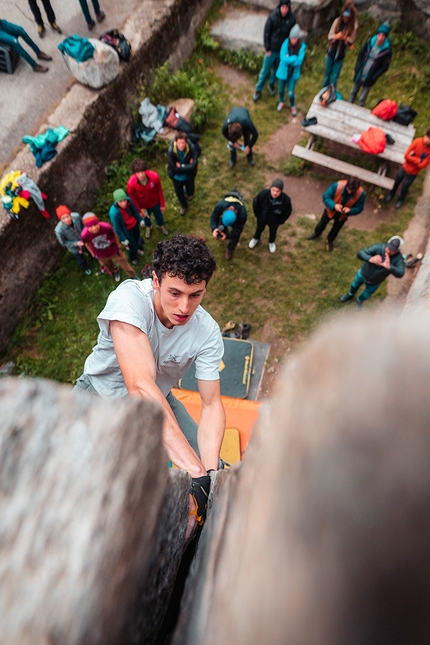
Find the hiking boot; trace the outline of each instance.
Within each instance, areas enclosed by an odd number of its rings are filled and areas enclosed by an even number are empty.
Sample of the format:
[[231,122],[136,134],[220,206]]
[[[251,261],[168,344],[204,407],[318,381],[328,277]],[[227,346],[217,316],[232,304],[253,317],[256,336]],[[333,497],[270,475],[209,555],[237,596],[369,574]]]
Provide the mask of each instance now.
[[193,197],[193,195],[191,195],[189,196],[186,192],[184,193],[186,198],[188,201],[192,201]]
[[50,70],[46,67],[39,64],[37,64],[33,69],[34,72],[45,73]]
[[256,90],[253,96],[253,100],[254,102],[258,101],[261,97],[261,92],[257,90]]
[[259,239],[253,238],[252,238],[249,243],[248,245],[250,249],[256,248],[254,247],[259,243]]
[[309,240],[315,239],[319,237],[319,236],[315,231],[313,232],[312,233],[308,235],[306,239]]
[[275,90],[273,86],[269,84],[268,87],[268,91],[270,95],[270,96],[274,96],[275,94]]
[[328,252],[332,252],[334,247],[333,242],[332,242],[328,240],[326,242],[326,249]]
[[291,113],[293,117],[296,117],[297,115],[297,110],[295,106],[292,106],[291,109]]
[[277,111],[280,112],[282,111],[285,106],[285,103],[283,102],[279,102],[277,107]]
[[340,297],[340,302],[344,303],[353,298],[353,295],[349,292]]
[[86,275],[92,275],[92,270],[89,268],[88,267],[85,271]]
[[227,247],[225,252],[225,256],[226,260],[231,260],[233,256],[233,251],[231,250]]
[[131,259],[131,264],[135,266],[138,265],[138,260],[136,259],[132,260]]
[[138,255],[142,257],[145,255],[144,252],[144,250],[140,249],[138,249],[137,252]]
[[148,239],[150,238],[152,230],[152,227],[146,227],[145,234],[145,238]]
[[249,155],[248,158],[248,162],[250,166],[254,167],[255,165],[255,161],[253,155]]
[[117,271],[116,273],[115,271],[114,278],[117,283],[120,282],[121,278],[121,275],[119,271]]
[[37,57],[39,60],[52,61],[52,57],[45,53],[41,51],[38,52]]
[[273,241],[273,243],[269,243],[269,249],[270,253],[275,253],[276,251],[276,245]]
[[97,15],[96,13],[96,18],[98,23],[101,23],[105,18],[106,17],[104,12],[102,11],[100,11]]
[[229,165],[230,169],[234,168],[234,167],[236,163],[236,161],[232,159],[230,159]]
[[44,25],[38,25],[37,30],[38,30],[38,34],[40,38],[43,38],[46,32],[46,29]]
[[159,226],[159,230],[163,233],[163,235],[167,236],[169,234],[168,231],[164,225],[163,226]]
[[186,214],[187,208],[182,207],[180,210],[180,215],[183,216]]
[[88,30],[93,30],[96,25],[97,24],[93,21],[95,20],[91,20],[87,25]]
[[395,209],[398,209],[402,207],[404,203],[404,200],[399,199],[396,203],[395,205]]
[[394,195],[390,192],[386,194],[384,198],[384,201],[388,203],[389,202],[393,199]]
[[363,303],[364,302],[360,301],[357,297],[356,302],[355,309],[356,311],[360,311],[362,309]]
[[57,24],[56,22],[52,22],[54,23],[50,23],[53,30],[59,34],[61,34],[63,33],[61,29]]

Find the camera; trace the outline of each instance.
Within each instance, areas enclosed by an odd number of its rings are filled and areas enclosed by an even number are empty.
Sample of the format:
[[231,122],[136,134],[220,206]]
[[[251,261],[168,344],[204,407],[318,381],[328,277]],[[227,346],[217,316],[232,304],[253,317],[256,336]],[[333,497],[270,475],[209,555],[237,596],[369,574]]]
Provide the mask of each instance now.
[[218,240],[219,239],[222,239],[222,234],[225,233],[226,229],[226,228],[223,224],[219,224],[217,228],[218,228],[218,232],[216,236]]

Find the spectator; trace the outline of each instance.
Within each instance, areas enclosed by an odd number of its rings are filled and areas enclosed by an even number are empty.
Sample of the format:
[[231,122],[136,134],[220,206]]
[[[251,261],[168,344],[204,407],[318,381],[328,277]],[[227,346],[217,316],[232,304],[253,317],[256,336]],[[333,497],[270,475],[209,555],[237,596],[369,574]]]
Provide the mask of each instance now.
[[131,169],[134,174],[129,178],[127,185],[128,194],[131,199],[143,218],[146,228],[145,237],[149,238],[153,229],[150,214],[154,215],[157,225],[160,230],[164,235],[169,235],[164,225],[165,200],[160,179],[157,173],[153,171],[147,170],[147,165],[145,161],[141,159],[135,159],[131,165]]
[[32,39],[28,35],[24,29],[18,25],[9,22],[3,19],[0,19],[0,45],[5,44],[10,46],[32,67],[34,72],[39,72],[44,73],[48,71],[48,68],[37,63],[26,51],[19,42],[17,38],[22,38],[31,48],[35,53],[38,59],[48,61],[53,60],[50,56],[40,50],[40,49]]
[[214,238],[221,241],[228,239],[228,244],[225,253],[225,257],[228,261],[232,259],[234,250],[237,245],[247,219],[247,213],[243,198],[239,192],[235,190],[229,193],[220,201],[215,206],[210,219],[210,225],[212,232]]
[[197,167],[198,161],[197,156],[197,152],[191,141],[189,141],[186,133],[180,131],[175,134],[175,140],[170,143],[168,150],[168,176],[172,181],[174,186],[175,192],[181,206],[180,215],[185,215],[188,207],[187,200],[191,200],[194,194],[194,180],[197,173]]
[[[38,25],[38,33],[40,38],[44,37],[46,30],[39,7],[36,0],[28,0],[29,5],[32,12],[34,16],[36,24]],[[50,0],[41,0],[47,17],[50,24],[51,28],[59,34],[62,34],[62,30],[60,28],[57,24],[55,14],[51,5]]]
[[259,243],[261,234],[267,225],[269,228],[269,251],[273,254],[276,250],[276,246],[275,241],[278,227],[286,221],[290,217],[292,209],[290,197],[283,192],[284,182],[279,178],[275,178],[272,182],[270,188],[260,191],[255,197],[253,201],[253,208],[257,223],[255,233],[249,243],[249,248],[252,249]]
[[347,0],[344,5],[340,15],[334,21],[328,35],[328,42],[329,44],[325,59],[325,64],[323,84],[323,88],[332,84],[336,85],[341,70],[345,59],[346,53],[352,47],[356,37],[358,27],[357,12],[355,7],[354,0]]
[[[255,165],[252,149],[256,142],[258,137],[258,132],[251,119],[249,112],[246,108],[237,106],[231,110],[222,128],[222,134],[228,141],[228,145],[230,152],[230,168],[235,167],[237,156],[237,149],[242,149],[247,157],[248,162],[251,166]],[[243,146],[238,142],[243,138]]]
[[[88,6],[87,0],[79,0],[83,14],[87,23],[88,30],[92,30],[95,26],[95,21],[91,17]],[[92,0],[92,3],[94,10],[96,16],[97,22],[101,23],[105,18],[105,13],[101,9],[98,0]]]
[[325,208],[320,220],[311,234],[307,237],[308,241],[319,237],[325,229],[328,223],[332,220],[333,225],[327,237],[327,249],[329,252],[333,251],[333,243],[348,217],[357,215],[363,211],[366,196],[359,179],[355,177],[349,177],[349,180],[341,180],[332,184],[323,194],[323,200]]
[[359,251],[357,257],[365,262],[359,270],[358,270],[347,294],[341,296],[340,301],[345,302],[353,298],[360,287],[365,283],[365,288],[361,295],[356,298],[356,310],[361,309],[363,302],[372,296],[386,278],[391,274],[397,278],[401,278],[404,274],[405,269],[403,257],[399,250],[402,243],[400,236],[394,236],[386,243],[378,243]]
[[299,27],[296,23],[291,30],[288,39],[284,41],[281,48],[279,65],[277,70],[279,102],[277,109],[280,113],[285,105],[285,86],[287,85],[288,96],[289,98],[291,113],[294,118],[297,114],[297,110],[295,106],[295,86],[301,74],[301,68],[306,52],[306,45],[300,38],[300,31]]
[[127,248],[131,264],[138,265],[137,255],[144,256],[143,246],[143,242],[140,236],[140,226],[144,226],[144,221],[132,201],[123,189],[118,189],[113,192],[114,202],[109,211],[109,216],[114,230],[120,242]]
[[291,28],[295,25],[296,21],[295,17],[291,10],[290,0],[280,0],[279,4],[269,15],[266,21],[264,31],[264,39],[265,55],[253,98],[254,101],[259,100],[265,82],[270,73],[268,85],[269,95],[275,96],[275,88],[276,72],[278,67],[281,47],[283,43],[289,36]]
[[79,214],[75,212],[71,213],[70,209],[66,205],[61,205],[55,210],[59,221],[55,228],[55,233],[59,243],[70,252],[80,267],[87,275],[91,275],[92,272],[83,254],[84,243],[81,238],[81,234],[83,229],[83,223]]
[[362,87],[358,105],[363,107],[371,88],[379,77],[386,72],[390,64],[392,55],[391,43],[388,37],[390,27],[386,21],[379,28],[376,34],[367,40],[358,54],[354,75],[354,81],[348,101],[354,103],[360,89]]
[[83,220],[84,228],[81,235],[86,247],[92,256],[98,260],[103,273],[106,269],[109,275],[114,275],[115,281],[119,282],[121,278],[120,272],[118,266],[122,268],[130,278],[138,279],[137,275],[126,259],[123,252],[120,247],[120,243],[111,225],[105,222],[100,222],[94,213],[89,212],[84,215]]
[[403,164],[399,169],[396,175],[393,188],[385,197],[385,201],[388,202],[392,200],[398,188],[402,184],[399,200],[395,203],[395,208],[399,208],[403,205],[411,185],[417,177],[418,173],[426,167],[430,162],[430,128],[423,137],[414,139],[405,154],[405,159]]

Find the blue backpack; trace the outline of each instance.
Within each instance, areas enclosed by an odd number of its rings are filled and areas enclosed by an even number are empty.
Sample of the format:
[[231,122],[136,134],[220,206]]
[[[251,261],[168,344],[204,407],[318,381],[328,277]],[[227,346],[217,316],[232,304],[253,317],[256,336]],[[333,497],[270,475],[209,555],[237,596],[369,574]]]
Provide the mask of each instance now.
[[69,37],[62,41],[58,46],[58,48],[63,55],[66,54],[79,62],[83,62],[92,57],[95,49],[88,39],[75,34],[75,35]]

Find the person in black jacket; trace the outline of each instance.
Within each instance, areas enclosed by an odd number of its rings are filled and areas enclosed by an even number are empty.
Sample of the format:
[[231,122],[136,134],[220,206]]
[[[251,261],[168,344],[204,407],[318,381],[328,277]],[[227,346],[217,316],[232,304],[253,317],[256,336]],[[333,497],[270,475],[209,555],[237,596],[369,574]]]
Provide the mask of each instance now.
[[194,181],[197,171],[198,160],[197,153],[193,144],[189,141],[186,133],[180,131],[175,134],[175,139],[170,145],[168,149],[168,175],[174,185],[175,192],[181,206],[180,215],[185,215],[188,205],[188,200],[192,199],[195,190]]
[[347,294],[340,297],[340,302],[345,302],[353,298],[360,286],[364,284],[365,288],[361,295],[356,298],[356,310],[361,309],[363,301],[367,300],[378,289],[380,285],[390,274],[397,278],[403,277],[405,270],[403,257],[400,251],[400,247],[403,241],[399,236],[394,236],[386,243],[378,243],[361,250],[357,253],[357,257],[365,262],[359,270],[358,270]]
[[[237,149],[241,149],[245,152],[248,162],[251,166],[255,165],[252,149],[258,137],[258,132],[252,121],[248,110],[244,107],[237,106],[231,110],[222,128],[222,134],[228,141],[228,145],[230,152],[230,168],[235,167],[237,156]],[[243,137],[243,145],[239,142]]]
[[258,244],[261,234],[267,225],[269,228],[269,251],[273,254],[276,250],[275,240],[278,227],[286,221],[290,217],[292,209],[290,197],[283,192],[284,184],[281,178],[276,178],[272,181],[270,189],[266,189],[259,192],[255,197],[253,201],[253,208],[257,223],[255,233],[249,243],[249,248],[252,249]]
[[247,211],[242,196],[235,190],[229,193],[220,201],[215,206],[211,215],[210,221],[210,225],[212,232],[214,238],[221,241],[229,240],[224,257],[228,260],[232,260],[233,252],[238,242],[247,219]]
[[289,36],[291,28],[296,24],[296,19],[294,15],[291,11],[290,0],[280,0],[279,5],[271,12],[266,21],[264,31],[264,41],[265,55],[253,98],[254,102],[259,99],[266,80],[269,75],[268,89],[271,96],[275,96],[275,91],[274,87],[276,78],[276,73],[279,62],[280,54],[280,50],[283,43]]
[[386,21],[379,28],[376,34],[367,40],[358,54],[354,75],[354,81],[348,101],[353,104],[360,89],[362,88],[358,104],[363,107],[371,88],[379,77],[386,72],[391,62],[392,52],[391,44],[388,37],[390,27]]

